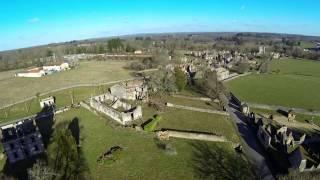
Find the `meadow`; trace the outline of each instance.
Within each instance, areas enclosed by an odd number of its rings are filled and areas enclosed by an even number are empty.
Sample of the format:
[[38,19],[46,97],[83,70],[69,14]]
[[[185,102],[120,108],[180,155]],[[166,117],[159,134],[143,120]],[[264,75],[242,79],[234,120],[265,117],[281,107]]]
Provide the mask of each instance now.
[[318,62],[300,59],[293,59],[286,58],[278,60],[273,60],[270,66],[270,74],[254,74],[236,79],[227,83],[227,87],[237,96],[242,100],[247,102],[273,105],[277,105],[289,107],[302,108],[310,110],[320,110],[320,92],[319,94],[320,86],[320,62]]
[[[170,143],[177,153],[176,155],[172,155],[168,154],[162,149],[157,146],[154,141],[154,136],[152,133],[136,132],[135,131],[121,128],[111,128],[108,124],[106,119],[99,117],[84,109],[76,109],[56,116],[56,123],[63,121],[69,121],[76,117],[79,119],[81,129],[80,136],[84,139],[81,145],[93,179],[197,179],[197,177],[205,175],[195,169],[195,168],[211,164],[207,159],[206,150],[211,151],[220,150],[224,158],[231,156],[241,162],[245,161],[241,157],[237,156],[230,143],[217,143],[193,141],[191,140],[171,139],[166,143]],[[124,148],[123,153],[120,159],[112,163],[108,163],[100,164],[96,162],[98,158],[106,149],[118,145]],[[201,149],[201,147],[207,147],[207,149]],[[245,171],[250,171],[248,167]],[[223,173],[223,169],[219,171]]]
[[54,96],[56,99],[56,106],[57,108],[61,108],[66,106],[70,106],[72,103],[72,97],[75,104],[80,102],[81,101],[86,100],[92,95],[96,95],[101,94],[106,92],[109,86],[107,84],[103,86],[81,87],[74,88],[63,90],[45,95],[38,98],[35,98],[31,100],[8,107],[3,109],[0,109],[0,123],[2,123],[21,118],[29,116],[34,115],[41,111],[40,105],[39,104],[39,100],[50,96]]
[[16,71],[0,72],[0,107],[9,104],[22,100],[29,97],[34,96],[38,93],[46,92],[57,89],[79,84],[97,84],[105,82],[128,79],[128,78],[132,78],[131,72],[123,67],[127,64],[127,61],[81,61],[79,66],[71,70],[50,75],[39,78],[23,78],[13,77]]

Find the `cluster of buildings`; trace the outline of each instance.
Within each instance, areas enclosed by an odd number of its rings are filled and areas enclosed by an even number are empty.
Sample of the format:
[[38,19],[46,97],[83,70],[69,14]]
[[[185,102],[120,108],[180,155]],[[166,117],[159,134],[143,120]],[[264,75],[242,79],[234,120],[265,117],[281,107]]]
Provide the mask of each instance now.
[[40,154],[44,152],[44,147],[41,134],[39,132],[34,120],[32,119],[27,119],[12,124],[6,125],[1,127],[1,140],[5,154],[7,155],[7,158],[10,163],[15,163],[19,161],[28,159]]
[[111,87],[109,92],[107,93],[90,98],[90,106],[97,111],[106,115],[117,122],[122,125],[130,125],[134,121],[142,118],[142,108],[140,105],[134,106],[124,101],[127,100],[142,100],[142,101],[146,100],[148,95],[147,88],[143,80],[133,80],[135,81],[130,81],[123,83],[117,84]]
[[[318,170],[320,170],[320,147],[319,145],[320,141],[320,137],[308,137],[304,134],[294,131],[285,126],[282,126],[269,119],[265,118],[255,118],[255,114],[251,113],[249,116],[250,122],[253,123],[256,128],[257,132],[257,137],[264,149],[271,155],[273,159],[281,168],[289,170],[297,170],[300,172]],[[294,115],[293,111],[288,111],[288,121],[292,121],[295,115]]]
[[31,78],[41,77],[55,73],[62,71],[68,70],[70,69],[69,65],[70,64],[65,62],[59,65],[48,66],[38,67],[26,70],[27,71],[20,72],[15,74],[16,77],[33,77]]

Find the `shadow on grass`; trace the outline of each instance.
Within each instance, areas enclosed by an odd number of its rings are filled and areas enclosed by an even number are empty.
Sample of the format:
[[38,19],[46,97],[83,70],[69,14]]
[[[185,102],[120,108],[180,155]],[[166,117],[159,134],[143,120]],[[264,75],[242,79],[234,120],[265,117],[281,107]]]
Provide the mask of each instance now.
[[80,131],[79,120],[76,116],[74,119],[73,117],[73,120],[69,123],[68,128],[71,132],[71,133],[75,140],[77,145],[81,144],[80,143]]
[[227,151],[223,148],[216,145],[214,146],[210,146],[206,143],[201,142],[191,143],[193,151],[192,158],[192,166],[194,170],[196,176],[201,179],[223,179],[236,180],[234,179],[242,180],[240,179],[247,180],[254,179],[253,173],[250,170],[250,166],[247,162],[243,160],[241,156],[232,153]]

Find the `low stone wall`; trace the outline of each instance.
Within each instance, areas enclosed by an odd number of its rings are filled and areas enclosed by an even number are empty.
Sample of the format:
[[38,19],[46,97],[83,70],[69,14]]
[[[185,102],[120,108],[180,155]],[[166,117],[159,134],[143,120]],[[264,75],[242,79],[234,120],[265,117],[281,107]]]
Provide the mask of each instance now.
[[228,113],[224,111],[220,111],[207,109],[198,108],[186,106],[173,104],[171,103],[166,103],[166,106],[175,108],[188,110],[193,111],[202,112],[207,113],[216,114],[228,116],[230,115]]
[[90,101],[90,106],[94,109],[104,114],[105,114],[115,120],[121,124],[126,124],[122,121],[122,117],[121,113],[109,107],[104,105],[100,102],[95,100],[95,99],[92,98]]
[[180,95],[173,95],[173,97],[181,98],[185,99],[194,100],[202,101],[209,102],[213,101],[209,98],[205,97],[191,97]]
[[217,142],[229,142],[224,136],[220,136],[212,134],[204,133],[189,132],[179,131],[170,130],[166,130],[164,131],[160,131],[156,132],[157,137],[162,140],[167,140],[171,137],[187,139],[198,140],[208,141]]

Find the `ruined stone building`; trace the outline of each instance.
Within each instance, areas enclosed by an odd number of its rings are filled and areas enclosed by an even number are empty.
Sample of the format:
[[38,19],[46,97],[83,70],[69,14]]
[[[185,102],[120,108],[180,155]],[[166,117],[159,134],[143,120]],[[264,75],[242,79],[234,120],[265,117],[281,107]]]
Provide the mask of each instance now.
[[118,84],[117,84],[111,87],[110,90],[111,95],[121,99],[136,100],[143,100],[147,99],[148,94],[148,90],[147,86],[143,80],[134,80],[132,81],[125,82]]
[[[276,151],[277,157],[282,156],[282,161],[286,161],[288,169],[292,169],[297,170],[301,172],[306,171],[310,171],[320,169],[320,138],[317,139],[317,142],[311,141],[307,141],[305,134],[302,135],[293,131],[289,129],[285,126],[278,128],[270,123],[270,121],[266,119],[259,119],[257,123],[256,123],[258,127],[257,134],[258,139],[264,148],[268,151]],[[274,160],[279,160],[278,158]]]
[[90,100],[90,106],[94,109],[108,116],[119,123],[123,125],[128,125],[132,123],[135,120],[142,118],[142,110],[141,106],[138,106],[134,107],[131,105],[127,103],[121,101],[118,97],[108,93],[93,97]]

